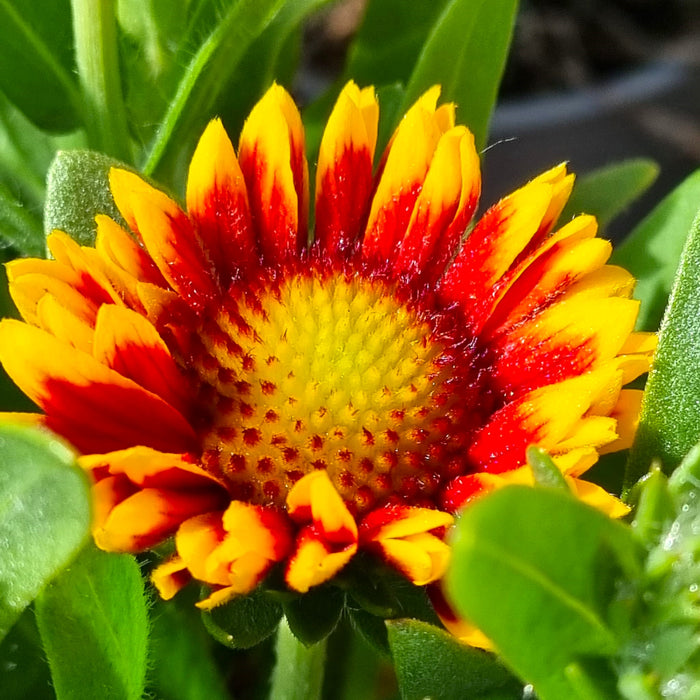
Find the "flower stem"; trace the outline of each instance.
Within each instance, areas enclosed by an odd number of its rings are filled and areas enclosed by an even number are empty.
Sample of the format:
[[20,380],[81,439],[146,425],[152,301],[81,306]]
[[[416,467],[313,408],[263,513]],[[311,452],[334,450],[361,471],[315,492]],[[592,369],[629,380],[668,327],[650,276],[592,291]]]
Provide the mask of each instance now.
[[275,700],[317,700],[321,699],[326,651],[326,640],[307,647],[294,636],[284,618],[279,625],[276,644],[276,663],[272,678],[271,688],[269,697]]
[[125,107],[121,88],[117,44],[115,4],[113,0],[72,0],[73,23],[77,65],[84,98],[84,120],[90,146],[100,150],[109,155],[129,162],[131,158]]

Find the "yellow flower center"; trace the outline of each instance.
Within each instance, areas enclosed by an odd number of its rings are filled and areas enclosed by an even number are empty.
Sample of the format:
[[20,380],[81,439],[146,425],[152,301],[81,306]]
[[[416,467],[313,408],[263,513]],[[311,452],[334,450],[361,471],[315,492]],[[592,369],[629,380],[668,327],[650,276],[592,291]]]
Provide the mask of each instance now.
[[446,361],[444,346],[416,306],[397,300],[395,289],[380,280],[310,271],[291,275],[278,282],[264,281],[258,289],[251,286],[232,292],[229,300],[198,332],[202,342],[194,362],[200,381],[202,404],[210,410],[202,428],[203,465],[228,481],[233,497],[255,503],[281,505],[292,483],[313,469],[326,469],[343,499],[359,513],[395,494],[416,503],[433,496],[445,470],[445,455],[455,443],[453,390],[446,383],[453,375],[453,363]]

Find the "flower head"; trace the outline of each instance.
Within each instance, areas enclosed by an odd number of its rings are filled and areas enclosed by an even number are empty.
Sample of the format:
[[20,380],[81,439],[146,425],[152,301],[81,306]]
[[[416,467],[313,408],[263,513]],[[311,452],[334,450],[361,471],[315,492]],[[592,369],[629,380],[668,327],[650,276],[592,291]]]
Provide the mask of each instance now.
[[111,170],[111,193],[127,227],[98,215],[95,247],[81,247],[62,231],[49,235],[52,260],[21,259],[8,265],[12,295],[25,321],[5,320],[0,325],[0,359],[15,382],[45,412],[39,420],[71,442],[94,480],[94,539],[104,550],[139,551],[174,536],[176,554],[153,573],[162,596],[171,597],[191,578],[208,583],[212,594],[199,604],[208,608],[255,587],[277,566],[291,589],[301,592],[335,577],[361,549],[380,557],[420,586],[442,576],[450,554],[443,537],[455,511],[479,493],[513,481],[528,481],[525,450],[532,443],[546,448],[580,497],[616,514],[625,510],[615,498],[580,478],[602,452],[628,446],[638,412],[639,392],[621,388],[648,368],[654,337],[633,332],[638,306],[630,297],[634,279],[622,269],[606,265],[611,244],[596,237],[596,221],[579,215],[552,233],[573,184],[563,165],[555,167],[487,210],[464,238],[480,194],[479,163],[470,131],[454,124],[454,105],[437,106],[439,88],[432,88],[408,111],[374,170],[378,105],[373,90],[347,84],[328,121],[317,159],[313,237],[308,234],[309,179],[301,120],[293,101],[280,86],[271,87],[244,124],[237,153],[218,119],[208,125],[192,158],[184,208],[132,172]]

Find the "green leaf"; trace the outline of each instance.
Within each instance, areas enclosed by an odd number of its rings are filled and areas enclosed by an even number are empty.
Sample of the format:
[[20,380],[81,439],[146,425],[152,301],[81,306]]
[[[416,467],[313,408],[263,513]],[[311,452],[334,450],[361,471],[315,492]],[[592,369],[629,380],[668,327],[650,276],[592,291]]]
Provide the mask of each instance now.
[[368,3],[364,18],[348,52],[348,57],[344,73],[346,79],[354,79],[361,85],[381,85],[393,83],[407,83],[424,42],[446,4],[447,0],[412,0],[409,6],[404,0],[376,0]]
[[[251,108],[264,92],[275,80],[283,84],[291,84],[297,58],[296,54],[298,49],[295,40],[305,17],[329,3],[329,0],[297,0],[284,3],[269,25],[251,45],[243,57],[238,67],[216,101],[216,110],[221,116],[229,134],[233,137],[238,134]],[[315,161],[316,152],[312,156]]]
[[132,555],[103,552],[90,543],[72,565],[51,583],[36,601],[37,622],[49,663],[58,700],[140,700],[144,689],[147,657],[148,623],[144,586],[139,567]]
[[51,579],[73,558],[88,536],[90,522],[89,485],[84,473],[76,467],[73,454],[63,443],[41,431],[2,424],[0,433],[0,640],[6,635],[9,629],[25,608]]
[[0,25],[2,33],[0,41],[0,88],[30,120],[45,130],[65,131],[78,127],[81,109],[81,97],[73,72],[71,16],[69,0],[36,0],[29,2],[18,0],[0,0]]
[[642,221],[613,253],[612,262],[628,269],[638,280],[634,296],[642,302],[637,324],[638,328],[646,330],[656,330],[662,317],[674,279],[683,247],[698,210],[700,199],[700,169],[687,178],[672,192]]
[[690,500],[694,500],[695,496],[690,494],[697,494],[700,483],[700,444],[696,444],[688,453],[684,458],[680,465],[671,475],[668,481],[668,489],[670,493],[678,503],[679,509]]
[[620,696],[616,687],[616,676],[608,660],[588,658],[569,664],[564,671],[567,680],[571,686],[574,693],[571,697],[577,700],[618,700]]
[[[128,123],[140,143],[148,143],[152,140],[170,101],[175,95],[178,82],[181,78],[187,64],[197,49],[197,45],[182,45],[194,3],[187,3],[187,11],[183,11],[183,4],[165,0],[119,0],[117,4],[117,17],[120,27],[119,38],[121,42],[120,54]],[[206,36],[213,28],[213,24],[198,36]]]
[[515,700],[522,697],[522,684],[512,676],[493,654],[460,643],[448,633],[429,624],[416,620],[404,619],[387,621],[389,643],[403,700],[421,700],[428,697],[440,698],[440,700],[462,700],[466,698],[482,698],[484,694],[500,691],[502,697],[509,697]]
[[556,465],[548,453],[541,448],[534,446],[530,446],[527,450],[527,461],[532,470],[535,481],[540,486],[557,489],[568,493],[570,490],[562,472]]
[[147,159],[144,169],[147,174],[155,174],[164,181],[172,180],[179,167],[183,164],[182,158],[190,156],[193,144],[212,114],[212,107],[226,85],[228,77],[234,72],[249,46],[269,24],[283,4],[283,0],[239,0],[229,8],[214,30],[201,45],[191,61],[179,84],[174,98],[171,102]]
[[627,468],[626,483],[629,487],[646,471],[652,459],[658,459],[666,473],[670,473],[681,461],[696,443],[700,434],[700,406],[697,401],[700,394],[700,344],[697,340],[700,336],[700,263],[700,216],[693,223],[681,259],[668,307],[659,332],[659,344],[654,363],[648,377],[637,436],[631,450]]
[[538,694],[543,700],[575,697],[565,673],[566,667],[580,657],[613,655],[618,649],[621,640],[611,624],[609,607],[615,593],[616,580],[622,575],[632,579],[640,575],[640,549],[629,529],[569,495],[554,490],[509,486],[477,501],[460,515],[453,540],[453,565],[447,576],[448,593],[458,612],[476,624],[495,644],[504,660],[523,678],[533,683]]
[[151,635],[149,672],[150,682],[156,697],[171,700],[229,700],[225,679],[215,663],[212,654],[215,644],[202,625],[201,616],[191,600],[160,601],[156,599],[151,610],[152,628]]
[[282,616],[282,607],[264,590],[258,589],[249,595],[236,597],[226,604],[216,607],[209,611],[202,611],[202,618],[205,626],[209,632],[218,642],[232,649],[246,649],[256,645],[271,635],[276,629]]
[[294,598],[283,604],[284,613],[291,631],[303,644],[308,645],[314,644],[324,639],[333,631],[337,624],[344,606],[345,595],[336,586],[319,586],[312,589],[307,593]]
[[422,620],[436,625],[440,622],[426,593],[425,587],[415,585],[397,571],[374,560],[358,554],[343,573],[347,588],[353,598],[365,611],[380,618],[401,618],[410,617]]
[[5,245],[11,245],[18,252],[30,256],[43,256],[45,247],[42,225],[40,219],[29,211],[19,199],[14,196],[11,191],[0,182],[0,238]]
[[455,102],[458,107],[458,122],[467,125],[474,134],[477,150],[483,149],[487,142],[488,126],[500,83],[511,38],[518,5],[517,0],[451,0],[436,22],[422,50],[407,87],[404,104],[399,113],[403,114],[418,97],[433,84],[439,83],[443,87],[442,100]]
[[386,629],[385,620],[381,617],[370,614],[360,607],[356,607],[350,604],[347,609],[350,622],[353,629],[364,641],[376,651],[383,655],[389,656],[390,652],[388,644],[387,627]]
[[58,137],[49,135],[39,129],[22,114],[4,95],[0,94],[0,173],[5,186],[33,207],[42,206],[45,193],[45,176],[55,151],[57,142],[66,140],[66,136]]
[[49,669],[45,659],[32,608],[28,608],[22,615],[5,638],[0,643],[0,697],[9,700],[55,700],[55,695],[52,690]]
[[649,544],[656,540],[667,525],[675,516],[674,505],[670,494],[667,480],[658,465],[654,464],[648,473],[636,484],[632,493],[633,499],[637,504],[634,514],[634,519],[631,525],[640,540]]
[[58,153],[49,170],[47,184],[47,193],[44,217],[44,229],[47,236],[53,229],[59,229],[67,232],[82,245],[93,245],[96,232],[95,215],[104,214],[123,224],[123,221],[114,203],[109,187],[108,173],[112,167],[127,167],[120,163],[99,153],[88,151],[65,151]]
[[577,180],[571,196],[561,216],[561,221],[567,221],[581,213],[592,214],[596,217],[601,228],[605,226],[648,189],[658,176],[659,167],[653,160],[638,158],[615,163],[596,170]]

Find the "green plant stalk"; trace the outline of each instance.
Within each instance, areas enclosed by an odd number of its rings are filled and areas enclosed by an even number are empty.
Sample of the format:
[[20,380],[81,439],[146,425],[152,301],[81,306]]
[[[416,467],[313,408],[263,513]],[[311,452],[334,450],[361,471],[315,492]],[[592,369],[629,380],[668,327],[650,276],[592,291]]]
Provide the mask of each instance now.
[[131,163],[131,150],[128,133],[126,113],[120,81],[120,72],[118,58],[114,0],[71,0],[72,9],[76,58],[81,86],[85,101],[83,115],[90,147]]
[[269,698],[276,700],[319,700],[321,696],[326,655],[326,640],[317,643],[307,647],[294,636],[289,627],[284,617],[278,628],[276,644],[276,663],[272,678]]

